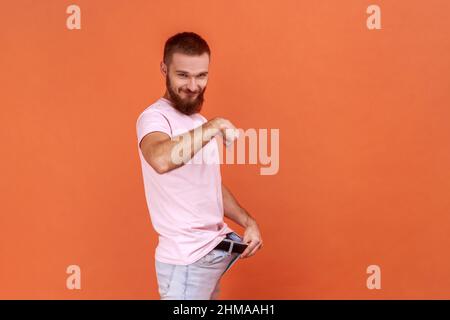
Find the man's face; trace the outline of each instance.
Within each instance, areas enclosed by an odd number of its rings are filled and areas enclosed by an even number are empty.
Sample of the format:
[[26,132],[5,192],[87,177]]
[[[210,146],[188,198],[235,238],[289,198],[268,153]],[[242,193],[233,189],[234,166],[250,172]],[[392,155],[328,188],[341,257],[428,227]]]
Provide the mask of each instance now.
[[166,87],[175,108],[184,114],[189,115],[200,112],[204,99],[204,93],[206,88],[208,77],[209,57],[207,53],[200,55],[191,56],[180,53],[173,53],[171,61],[168,67],[166,78]]

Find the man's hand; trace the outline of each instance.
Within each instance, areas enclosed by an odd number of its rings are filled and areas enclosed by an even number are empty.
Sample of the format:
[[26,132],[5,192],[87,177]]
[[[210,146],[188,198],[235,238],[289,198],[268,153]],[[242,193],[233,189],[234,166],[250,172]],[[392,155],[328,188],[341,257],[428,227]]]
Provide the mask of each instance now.
[[227,147],[231,145],[235,139],[237,139],[239,135],[239,132],[233,124],[228,120],[223,118],[217,117],[209,121],[209,125],[213,128],[218,129],[223,138],[223,142],[226,146]]
[[253,221],[246,227],[243,239],[243,242],[249,245],[241,255],[240,258],[247,258],[253,256],[257,251],[263,247],[263,243],[257,223]]
[[263,244],[259,229],[255,219],[243,208],[239,204],[228,188],[222,183],[222,191],[224,211],[224,215],[232,220],[244,228],[245,228],[245,232],[243,238],[243,243],[247,244],[248,246],[240,256],[242,258],[250,257],[256,253],[256,251],[262,248]]

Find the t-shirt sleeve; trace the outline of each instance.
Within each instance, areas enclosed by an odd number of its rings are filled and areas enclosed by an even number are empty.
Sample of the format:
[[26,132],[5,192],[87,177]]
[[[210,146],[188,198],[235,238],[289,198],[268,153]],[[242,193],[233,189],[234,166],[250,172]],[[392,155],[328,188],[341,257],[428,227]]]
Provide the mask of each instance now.
[[168,120],[161,112],[154,110],[148,110],[141,114],[137,121],[136,128],[137,131],[138,147],[143,137],[149,133],[157,131],[165,133],[171,137],[172,137],[172,131]]

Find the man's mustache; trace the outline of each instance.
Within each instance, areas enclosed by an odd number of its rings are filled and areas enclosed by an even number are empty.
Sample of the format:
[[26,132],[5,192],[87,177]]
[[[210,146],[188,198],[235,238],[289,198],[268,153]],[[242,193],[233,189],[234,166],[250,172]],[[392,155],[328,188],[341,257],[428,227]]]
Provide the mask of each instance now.
[[188,90],[181,90],[190,94],[196,94],[201,93],[201,91],[197,91],[193,92]]

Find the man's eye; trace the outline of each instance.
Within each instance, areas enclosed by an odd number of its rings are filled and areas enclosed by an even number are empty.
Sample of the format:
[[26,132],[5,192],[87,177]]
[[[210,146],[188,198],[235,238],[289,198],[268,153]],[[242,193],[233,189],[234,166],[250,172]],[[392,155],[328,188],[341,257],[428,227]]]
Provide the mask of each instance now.
[[186,74],[179,74],[179,76],[184,77],[186,77]]

